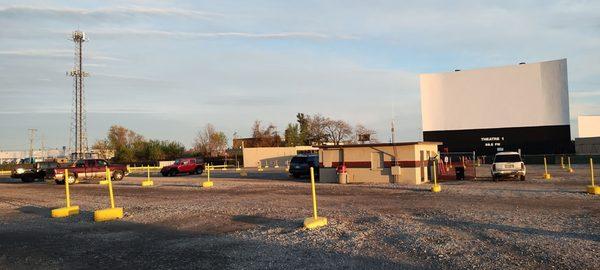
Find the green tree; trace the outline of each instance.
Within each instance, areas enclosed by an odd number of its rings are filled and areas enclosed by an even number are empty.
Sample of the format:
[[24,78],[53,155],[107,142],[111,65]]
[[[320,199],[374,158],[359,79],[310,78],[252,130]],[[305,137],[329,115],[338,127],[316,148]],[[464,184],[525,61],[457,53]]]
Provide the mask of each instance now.
[[300,137],[299,129],[299,125],[297,124],[293,124],[289,123],[284,133],[285,145],[288,146],[297,146],[302,144],[302,141]]

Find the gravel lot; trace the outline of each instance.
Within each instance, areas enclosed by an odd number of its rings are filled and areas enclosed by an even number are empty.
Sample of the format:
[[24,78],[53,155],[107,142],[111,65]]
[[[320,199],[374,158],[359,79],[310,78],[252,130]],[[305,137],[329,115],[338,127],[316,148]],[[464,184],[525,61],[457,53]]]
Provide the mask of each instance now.
[[[49,218],[50,209],[64,206],[64,187],[49,183],[22,183],[16,179],[0,178],[0,268],[17,269],[107,268],[238,269],[263,269],[276,268],[299,269],[334,268],[365,269],[454,269],[458,268],[489,269],[597,269],[600,262],[600,196],[588,195],[582,192],[589,183],[588,168],[576,166],[574,175],[563,172],[557,167],[551,167],[552,181],[541,180],[542,167],[529,165],[529,181],[491,182],[489,178],[481,178],[477,181],[444,181],[442,193],[435,194],[428,192],[429,186],[317,184],[319,214],[329,219],[330,225],[314,232],[302,228],[303,219],[311,215],[310,185],[303,181],[290,180],[283,172],[250,173],[248,177],[241,178],[233,172],[215,172],[215,186],[209,190],[198,187],[206,176],[154,177],[155,187],[142,189],[139,185],[144,178],[131,176],[115,184],[116,204],[125,209],[125,217],[120,221],[93,223],[93,211],[109,206],[107,187],[90,182],[72,186],[72,203],[81,206],[81,215],[60,219]],[[488,167],[478,170],[487,176]]]

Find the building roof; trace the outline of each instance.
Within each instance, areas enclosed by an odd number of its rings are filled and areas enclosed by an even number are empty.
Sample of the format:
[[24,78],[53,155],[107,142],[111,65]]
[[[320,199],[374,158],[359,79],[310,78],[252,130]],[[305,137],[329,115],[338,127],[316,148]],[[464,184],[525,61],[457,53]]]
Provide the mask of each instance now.
[[393,146],[397,146],[418,145],[442,145],[442,142],[421,141],[423,142],[409,142],[387,143],[363,144],[356,144],[334,145],[328,145],[314,146],[316,147],[324,149],[333,148],[341,148],[362,147],[374,147]]

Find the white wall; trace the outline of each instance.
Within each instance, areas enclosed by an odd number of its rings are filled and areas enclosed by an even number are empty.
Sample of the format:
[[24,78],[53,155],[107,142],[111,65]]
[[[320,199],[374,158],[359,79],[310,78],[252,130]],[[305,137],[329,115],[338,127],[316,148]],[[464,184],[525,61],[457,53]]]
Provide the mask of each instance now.
[[600,115],[596,115],[598,116],[578,116],[578,137],[582,138],[595,137],[600,137]]
[[561,125],[569,125],[569,107],[567,77],[567,63],[566,59],[511,66],[487,68],[482,69],[420,75],[422,121],[423,131],[456,130],[492,128]]

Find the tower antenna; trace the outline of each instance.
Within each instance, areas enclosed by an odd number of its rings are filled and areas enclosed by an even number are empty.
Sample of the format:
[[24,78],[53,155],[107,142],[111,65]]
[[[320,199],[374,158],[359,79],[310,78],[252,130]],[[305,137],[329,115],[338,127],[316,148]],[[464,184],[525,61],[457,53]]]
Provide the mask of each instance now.
[[[74,78],[74,83],[71,132],[69,147],[74,147],[70,150],[72,159],[80,159],[85,157],[88,152],[86,121],[86,117],[84,93],[84,85],[83,81],[84,77],[89,77],[88,73],[83,71],[83,44],[87,39],[86,34],[78,29],[71,34],[71,40],[75,43],[74,68],[66,74]],[[71,145],[72,141],[75,143]]]

